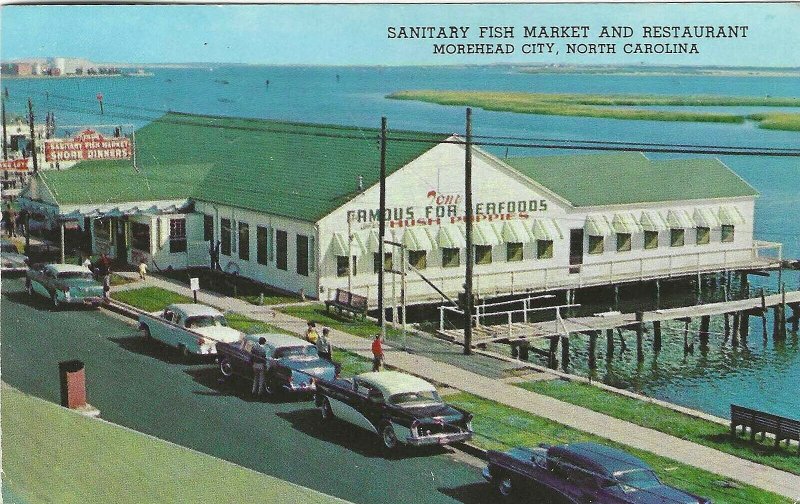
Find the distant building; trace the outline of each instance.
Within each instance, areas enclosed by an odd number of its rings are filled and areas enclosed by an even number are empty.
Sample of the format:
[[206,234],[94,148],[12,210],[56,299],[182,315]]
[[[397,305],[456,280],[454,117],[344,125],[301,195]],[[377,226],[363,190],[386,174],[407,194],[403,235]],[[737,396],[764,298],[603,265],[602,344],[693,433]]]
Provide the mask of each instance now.
[[33,74],[33,66],[29,63],[3,63],[0,69],[3,75],[20,76],[25,76]]

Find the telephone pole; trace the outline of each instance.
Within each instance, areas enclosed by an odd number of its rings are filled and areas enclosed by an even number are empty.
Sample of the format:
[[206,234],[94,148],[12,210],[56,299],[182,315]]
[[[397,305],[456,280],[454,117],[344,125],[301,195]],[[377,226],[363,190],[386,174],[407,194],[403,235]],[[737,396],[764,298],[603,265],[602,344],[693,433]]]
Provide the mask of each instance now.
[[28,99],[29,119],[31,150],[32,157],[33,161],[33,170],[34,174],[38,173],[38,166],[36,149],[35,138],[34,115],[32,102],[30,96]]
[[472,229],[473,212],[472,206],[472,135],[471,116],[472,112],[471,108],[466,108],[466,115],[465,169],[465,207],[466,221],[465,225],[466,235],[466,269],[464,289],[465,294],[464,313],[464,355],[471,355],[473,297],[472,290],[474,254],[473,248]]
[[386,139],[387,121],[386,117],[382,117],[381,122],[380,153],[379,214],[379,253],[378,292],[378,308],[380,313],[379,320],[381,331],[381,337],[385,340],[386,331],[386,327],[384,303],[384,252],[385,246],[384,242],[385,228],[386,192]]
[[8,159],[7,145],[6,140],[7,136],[6,123],[5,98],[1,98],[0,102],[2,106],[2,143],[3,159],[6,160]]

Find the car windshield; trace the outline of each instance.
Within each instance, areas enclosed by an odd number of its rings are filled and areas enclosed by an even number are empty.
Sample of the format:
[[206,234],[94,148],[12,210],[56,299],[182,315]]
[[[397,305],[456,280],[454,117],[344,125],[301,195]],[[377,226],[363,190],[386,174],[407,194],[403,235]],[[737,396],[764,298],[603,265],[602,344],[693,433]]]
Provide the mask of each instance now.
[[413,405],[434,404],[438,404],[443,402],[436,391],[419,391],[417,392],[408,392],[395,394],[390,397],[390,402],[397,405],[409,406]]
[[186,328],[194,328],[217,327],[221,326],[224,327],[228,326],[226,319],[220,315],[215,316],[209,315],[204,315],[186,318]]
[[655,488],[661,486],[661,484],[657,477],[652,471],[644,469],[638,469],[634,470],[615,473],[615,478],[621,485],[623,490],[627,493]]
[[300,360],[317,358],[318,356],[317,350],[315,346],[294,346],[290,347],[284,347],[276,349],[274,356],[275,359],[286,358],[293,360]]
[[14,244],[8,243],[9,244],[4,244],[0,245],[0,251],[4,253],[14,253],[14,254],[18,253],[18,250]]
[[62,272],[57,275],[59,279],[83,279],[88,280],[93,279],[92,273],[88,271],[68,271],[66,272]]

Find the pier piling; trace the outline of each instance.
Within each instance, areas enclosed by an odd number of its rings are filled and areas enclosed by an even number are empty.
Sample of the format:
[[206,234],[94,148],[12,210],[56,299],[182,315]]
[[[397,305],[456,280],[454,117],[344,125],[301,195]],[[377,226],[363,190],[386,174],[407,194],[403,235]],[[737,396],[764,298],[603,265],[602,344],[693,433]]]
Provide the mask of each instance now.
[[730,316],[728,313],[724,314],[724,341],[727,341],[730,335]]
[[569,345],[570,347],[569,339],[569,335],[561,336],[562,356],[562,369],[566,371],[568,369],[569,361]]
[[606,329],[606,338],[607,342],[606,347],[606,359],[610,361],[613,357],[614,353],[614,329]]
[[636,312],[636,322],[637,354],[637,361],[641,363],[644,359],[643,346],[643,333],[644,329],[643,318],[643,312]]
[[763,339],[765,343],[768,338],[767,321],[766,317],[767,313],[766,301],[763,286],[760,290],[761,304],[761,317],[762,321]]
[[701,321],[699,335],[700,343],[702,348],[707,347],[708,343],[709,336],[710,316],[702,316]]
[[557,369],[557,363],[556,354],[558,346],[559,340],[559,336],[554,336],[549,338],[549,343],[548,366],[552,369]]
[[654,352],[657,353],[661,351],[662,346],[662,342],[661,321],[653,321],[653,336],[654,334],[653,344]]
[[740,331],[741,315],[739,312],[733,313],[733,324],[732,333],[734,341],[733,345],[738,345],[738,335]]
[[596,369],[596,345],[597,339],[601,331],[592,331],[589,336],[589,369]]
[[[750,314],[747,312],[742,312],[740,320],[740,328],[739,336],[741,337],[741,341],[742,345],[746,346],[749,333],[749,326]],[[739,341],[734,341],[734,346],[738,346]]]

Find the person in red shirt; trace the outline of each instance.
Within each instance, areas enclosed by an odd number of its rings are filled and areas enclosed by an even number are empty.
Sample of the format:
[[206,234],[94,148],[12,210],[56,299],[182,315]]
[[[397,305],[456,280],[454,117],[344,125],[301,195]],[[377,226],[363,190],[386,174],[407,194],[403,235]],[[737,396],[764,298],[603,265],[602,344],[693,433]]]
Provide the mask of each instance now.
[[373,371],[379,371],[384,357],[381,340],[380,334],[377,334],[373,340],[371,348],[373,356]]

